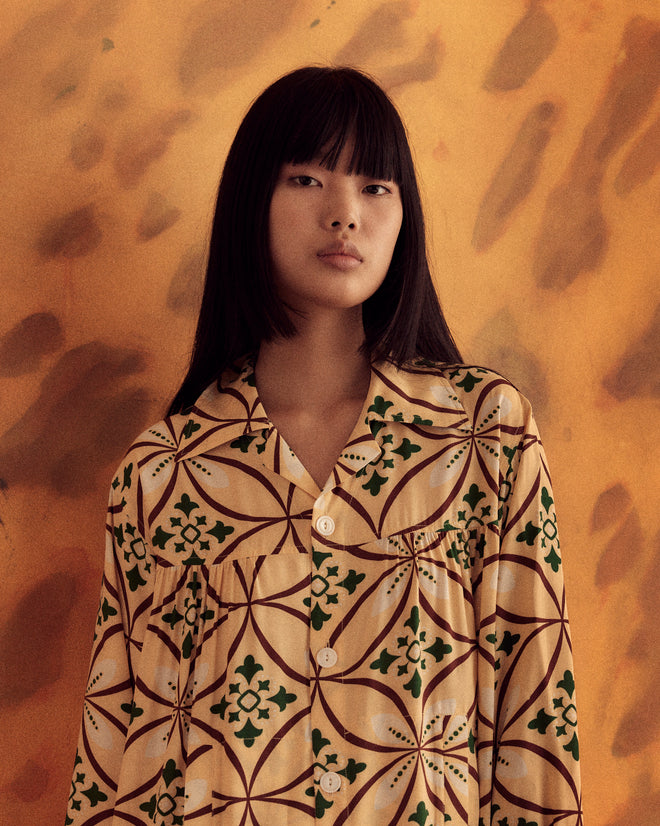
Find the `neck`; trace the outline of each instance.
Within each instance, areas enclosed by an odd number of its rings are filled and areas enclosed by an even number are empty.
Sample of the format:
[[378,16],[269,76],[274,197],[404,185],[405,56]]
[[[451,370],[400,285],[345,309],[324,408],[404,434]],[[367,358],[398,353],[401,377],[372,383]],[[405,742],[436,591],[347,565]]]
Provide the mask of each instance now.
[[370,379],[370,366],[367,357],[358,351],[364,339],[360,306],[343,313],[315,314],[313,322],[309,319],[296,319],[297,334],[289,339],[278,338],[261,344],[256,364],[255,371],[259,395],[268,413],[273,414],[278,411],[326,409],[333,404],[364,399]]

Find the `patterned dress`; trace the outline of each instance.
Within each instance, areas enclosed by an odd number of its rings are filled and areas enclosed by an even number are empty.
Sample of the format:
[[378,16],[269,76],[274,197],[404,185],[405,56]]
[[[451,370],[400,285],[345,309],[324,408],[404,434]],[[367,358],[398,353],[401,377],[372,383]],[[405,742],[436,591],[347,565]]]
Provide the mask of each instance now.
[[400,370],[382,362],[373,366],[369,391],[357,424],[324,489],[320,490],[269,420],[256,392],[253,361],[248,360],[206,390],[188,415],[174,415],[136,439],[111,486],[105,569],[82,726],[66,823],[221,826],[340,826],[383,826],[387,824],[527,826],[582,824],[573,668],[553,499],[548,470],[528,401],[503,378],[485,369],[417,361]]

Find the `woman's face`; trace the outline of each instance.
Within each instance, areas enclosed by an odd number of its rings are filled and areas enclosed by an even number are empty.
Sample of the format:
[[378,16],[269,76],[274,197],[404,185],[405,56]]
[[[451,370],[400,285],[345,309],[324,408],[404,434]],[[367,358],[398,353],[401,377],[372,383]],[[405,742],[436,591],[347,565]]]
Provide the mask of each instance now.
[[315,308],[334,308],[340,310],[356,307],[376,292],[386,276],[401,226],[403,213],[399,189],[394,182],[347,173],[352,147],[347,143],[333,172],[314,161],[303,164],[284,164],[274,188],[269,215],[269,240],[271,260],[279,293],[284,302],[294,309],[308,313]]

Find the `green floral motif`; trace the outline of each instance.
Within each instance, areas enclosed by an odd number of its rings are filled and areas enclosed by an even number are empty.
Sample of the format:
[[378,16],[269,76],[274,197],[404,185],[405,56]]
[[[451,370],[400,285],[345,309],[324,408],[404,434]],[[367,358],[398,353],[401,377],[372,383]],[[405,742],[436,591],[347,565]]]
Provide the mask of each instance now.
[[316,759],[313,768],[322,770],[320,775],[314,779],[314,784],[305,790],[306,795],[315,799],[315,814],[318,819],[322,818],[327,810],[334,806],[334,801],[325,799],[320,788],[320,776],[329,770],[335,772],[347,780],[351,786],[355,782],[357,775],[366,769],[367,764],[363,762],[357,763],[353,758],[349,758],[344,768],[338,768],[338,754],[327,751],[327,747],[331,746],[331,741],[324,737],[319,729],[315,728],[312,732],[312,748]]
[[199,620],[206,621],[214,617],[214,610],[208,609],[201,611],[202,601],[196,594],[201,586],[197,578],[197,573],[194,573],[192,580],[185,586],[192,593],[184,598],[184,614],[182,614],[175,605],[170,612],[162,615],[162,620],[174,629],[178,623],[183,621],[182,632],[187,628],[182,645],[182,654],[185,659],[189,659],[193,650],[194,638]]
[[388,409],[394,405],[393,401],[385,400],[382,396],[378,395],[374,397],[374,401],[370,407],[368,408],[368,412],[373,412],[380,417],[384,417],[386,414]]
[[167,790],[154,795],[146,802],[140,805],[140,810],[148,814],[151,821],[159,826],[183,826],[184,821],[183,806],[185,799],[185,785],[178,785],[175,781],[183,778],[182,772],[177,768],[174,759],[169,759],[163,769],[162,778]]
[[210,712],[231,723],[244,724],[234,734],[248,748],[252,747],[256,739],[263,733],[263,729],[256,726],[254,720],[269,720],[271,712],[275,711],[275,707],[281,712],[298,697],[294,694],[288,693],[282,685],[274,693],[269,679],[255,680],[256,675],[264,670],[262,665],[256,662],[252,655],[247,655],[242,664],[235,669],[234,673],[240,676],[236,683],[230,683],[228,692],[219,703],[212,706]]
[[[411,423],[417,425],[432,426],[433,422],[432,420],[423,418],[417,414],[414,414]],[[404,414],[400,412],[392,415],[392,420],[397,421],[404,421]]]
[[249,434],[244,434],[231,442],[230,447],[234,449],[238,449],[241,453],[247,454],[252,445],[259,455],[264,452],[269,431],[265,429],[257,433]]
[[201,429],[201,424],[197,423],[192,419],[190,419],[183,428],[182,435],[184,439],[188,439],[197,431]]
[[533,546],[538,536],[541,532],[541,529],[534,525],[529,520],[525,526],[524,530],[516,536],[516,542],[523,543],[529,546]]
[[556,514],[553,506],[554,502],[547,488],[543,487],[541,493],[541,508],[539,512],[539,519],[540,527],[528,520],[523,531],[516,536],[516,541],[532,547],[540,536],[540,543],[542,548],[548,552],[543,561],[549,564],[554,572],[558,572],[561,561],[559,554],[559,545],[556,521]]
[[382,649],[377,659],[370,664],[371,669],[380,671],[382,675],[388,675],[390,667],[398,660],[396,677],[411,677],[403,686],[415,698],[419,698],[423,684],[420,672],[426,670],[427,659],[423,654],[428,654],[437,663],[441,661],[445,654],[452,652],[452,646],[444,643],[442,639],[436,636],[434,642],[426,647],[422,647],[429,641],[425,630],[420,630],[420,612],[418,606],[413,606],[409,617],[404,624],[412,632],[396,638],[395,653],[390,653],[387,648]]
[[[513,652],[514,646],[520,641],[520,634],[512,634],[507,628],[504,632],[498,646],[495,650],[497,652],[502,651],[506,656],[510,656]],[[484,638],[494,646],[498,643],[498,638],[496,632],[488,635]],[[494,667],[496,671],[502,666],[499,657],[495,662]]]
[[101,625],[105,623],[111,616],[116,616],[118,612],[117,609],[111,606],[106,596],[101,603],[99,609],[97,621],[97,625]]
[[413,444],[408,438],[404,438],[398,448],[392,450],[393,455],[394,454],[400,455],[404,460],[408,460],[413,454],[418,452],[422,449],[419,445]]
[[151,541],[154,546],[164,551],[172,548],[176,554],[189,554],[182,563],[188,565],[202,564],[204,560],[203,553],[210,550],[210,541],[204,536],[210,536],[220,544],[224,542],[227,536],[234,532],[234,528],[218,520],[213,527],[207,529],[207,519],[205,515],[199,516],[192,515],[194,510],[199,509],[199,504],[191,500],[188,494],[184,493],[178,503],[173,506],[183,513],[184,517],[169,517],[169,531],[161,525],[157,526]]
[[132,723],[133,720],[141,716],[145,711],[137,705],[134,700],[130,703],[125,703],[121,705],[121,708],[125,713],[129,714],[129,723]]
[[467,393],[471,393],[475,386],[483,380],[478,374],[481,373],[487,373],[487,371],[482,368],[459,368],[452,371],[449,375],[449,379],[452,380],[460,376],[462,377],[461,380],[456,382],[456,386],[461,388]]
[[[69,798],[69,812],[81,811],[82,798],[78,795],[84,795],[88,799],[90,807],[95,808],[99,803],[107,801],[108,797],[105,793],[101,792],[96,782],[92,782],[89,788],[85,789],[86,779],[85,773],[77,772],[76,768],[84,762],[77,751],[74,763],[74,776],[72,780],[72,786]],[[67,812],[65,820],[65,826],[69,826],[74,823]]]
[[426,826],[427,820],[430,814],[424,802],[420,802],[417,807],[414,813],[410,815],[407,822],[417,823],[420,826]]
[[[379,495],[381,489],[389,480],[388,471],[394,469],[396,461],[406,461],[421,450],[421,446],[413,442],[405,436],[395,448],[393,434],[386,434],[380,441],[382,449],[381,455],[375,460],[356,472],[356,478],[371,474],[369,478],[361,487],[375,497]],[[385,416],[394,403],[378,395],[367,410],[381,417]],[[384,421],[366,419],[372,433],[375,439],[381,429],[387,425]],[[413,423],[423,425],[429,425],[433,423],[415,414]],[[395,421],[403,421],[403,412],[387,414]]]
[[511,495],[513,488],[512,480],[515,476],[514,459],[518,450],[518,446],[510,447],[506,445],[502,445],[502,453],[508,462],[504,477],[500,484],[498,499],[498,524],[504,524],[508,510],[508,501]]
[[577,724],[577,715],[575,706],[573,701],[575,688],[573,675],[570,670],[566,670],[562,679],[558,681],[556,687],[561,693],[553,699],[552,713],[543,708],[539,710],[535,718],[528,723],[528,728],[536,730],[543,735],[548,733],[552,723],[556,721],[555,730],[556,736],[567,741],[563,745],[563,749],[571,754],[575,761],[579,761],[579,745],[576,728]]
[[[434,826],[430,823],[427,823],[430,813],[424,802],[420,802],[417,807],[414,813],[410,815],[407,822],[420,824],[418,826]],[[451,816],[445,813],[443,822],[447,823],[451,822]]]
[[539,513],[542,527],[541,547],[549,553],[544,557],[544,561],[549,564],[554,572],[557,573],[561,564],[561,559],[559,555],[559,545],[556,520],[556,514],[553,506],[554,502],[547,488],[543,486],[542,490],[541,501],[542,508]]
[[359,584],[365,577],[365,573],[358,573],[352,569],[340,580],[339,565],[327,564],[327,560],[333,559],[332,553],[312,550],[312,559],[315,570],[311,583],[311,596],[304,599],[302,603],[311,609],[310,615],[312,627],[317,631],[321,629],[324,623],[331,619],[331,613],[327,613],[323,608],[339,604],[340,593],[337,589],[342,588],[349,594],[353,594]]
[[468,393],[472,392],[476,384],[480,383],[482,379],[478,377],[473,375],[469,370],[462,379],[462,380],[456,383],[456,387],[457,386],[462,388]]
[[483,558],[486,540],[484,530],[486,526],[494,524],[494,520],[489,519],[491,515],[491,505],[480,505],[481,501],[486,497],[486,493],[480,490],[477,484],[473,483],[461,500],[467,504],[468,508],[458,511],[456,526],[446,521],[441,530],[460,530],[458,537],[452,540],[447,556],[461,563],[466,570],[473,566],[478,558]]
[[[113,490],[117,490],[121,484],[121,489],[122,493],[126,489],[130,489],[132,481],[133,463],[130,463],[123,468],[123,478],[121,483],[117,475],[113,480],[112,485]],[[121,503],[125,505],[125,502]]]
[[136,526],[127,521],[114,527],[114,534],[116,545],[123,553],[124,559],[127,564],[133,563],[133,567],[125,571],[131,592],[145,585],[147,581],[143,576],[151,572],[152,562],[151,556],[147,552],[147,547]]
[[100,791],[98,784],[94,781],[89,789],[83,790],[82,793],[89,799],[91,807],[95,807],[100,802],[105,802],[108,798],[106,794]]

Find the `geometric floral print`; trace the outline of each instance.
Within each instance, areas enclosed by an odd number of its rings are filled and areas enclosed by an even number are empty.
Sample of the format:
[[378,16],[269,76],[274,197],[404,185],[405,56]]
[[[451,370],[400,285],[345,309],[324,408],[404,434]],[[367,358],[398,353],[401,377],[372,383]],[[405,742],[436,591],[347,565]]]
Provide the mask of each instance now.
[[564,750],[570,753],[576,762],[579,758],[579,747],[576,729],[577,717],[573,698],[575,686],[572,672],[568,670],[564,673],[563,679],[558,682],[556,688],[561,692],[558,697],[553,698],[552,705],[553,714],[546,712],[542,707],[535,718],[528,723],[528,728],[538,730],[541,735],[546,733],[551,723],[556,723],[554,729],[557,737],[562,738]]
[[[434,642],[427,647],[426,630],[420,630],[420,614],[418,605],[411,607],[410,617],[402,624],[407,627],[408,631],[402,630],[402,635],[396,637],[392,644],[393,653],[389,653],[387,648],[383,648],[378,658],[370,664],[370,668],[376,669],[382,674],[388,674],[390,666],[396,664],[396,676],[409,678],[407,683],[402,686],[404,690],[409,691],[412,697],[419,698],[423,682],[419,672],[427,669],[427,658],[431,662],[440,662],[446,653],[451,652],[452,647],[436,636]],[[392,677],[395,672],[393,668]]]
[[274,706],[283,712],[287,705],[297,699],[296,695],[288,693],[281,685],[277,692],[271,694],[270,679],[254,680],[259,671],[263,671],[263,666],[255,662],[252,656],[248,654],[242,664],[234,670],[239,681],[229,684],[228,695],[223,696],[220,703],[210,707],[211,714],[217,713],[222,720],[226,720],[230,723],[242,723],[242,727],[234,732],[234,736],[243,740],[244,745],[248,748],[254,745],[255,739],[264,732],[253,723],[253,719],[269,719]]
[[360,417],[325,486],[320,489],[271,423],[259,399],[250,358],[206,390],[191,410],[157,423],[135,440],[111,485],[105,565],[80,737],[66,822],[70,826],[100,824],[279,824],[438,824],[572,826],[582,823],[574,678],[554,502],[545,457],[528,402],[503,378],[481,367],[445,366],[419,359],[398,370],[388,363],[373,364],[370,386]]

